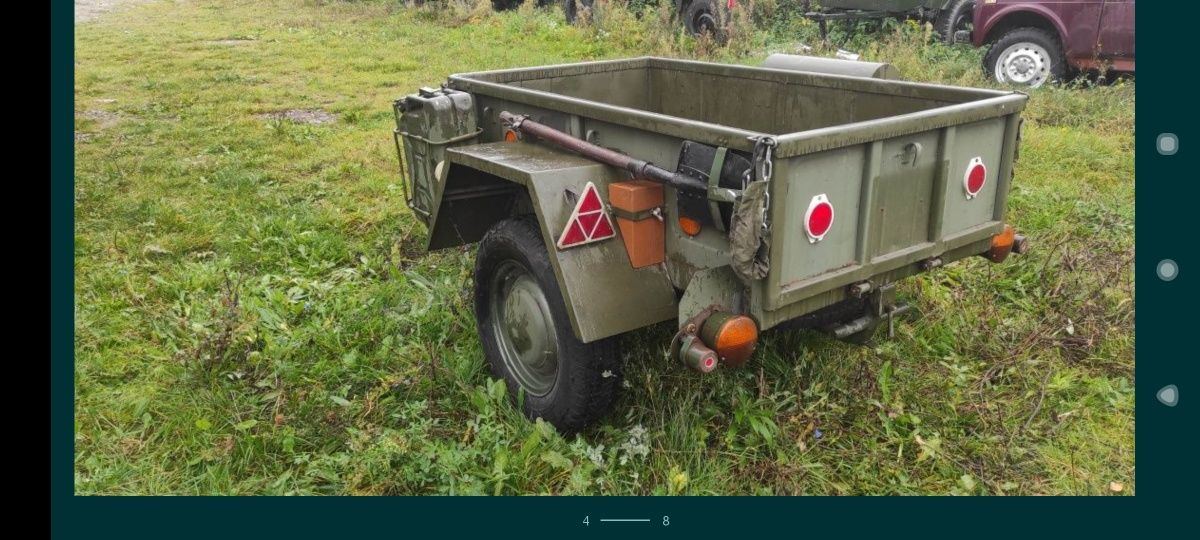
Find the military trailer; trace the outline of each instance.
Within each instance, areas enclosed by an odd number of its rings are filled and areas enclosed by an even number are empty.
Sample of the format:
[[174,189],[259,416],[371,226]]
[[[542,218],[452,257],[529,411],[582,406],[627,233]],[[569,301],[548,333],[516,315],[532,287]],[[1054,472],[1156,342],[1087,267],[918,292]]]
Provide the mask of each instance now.
[[915,83],[874,77],[897,74],[881,65],[795,58],[771,62],[787,68],[752,67],[649,57],[452,75],[440,88],[424,88],[395,102],[395,138],[407,203],[426,226],[429,251],[478,243],[474,275],[474,308],[481,345],[492,373],[505,380],[529,418],[542,418],[568,433],[584,428],[610,410],[623,373],[617,337],[632,330],[673,320],[677,329],[668,348],[671,358],[701,374],[747,364],[763,331],[775,328],[811,328],[860,344],[907,309],[894,298],[895,281],[977,254],[997,263],[1026,250],[1026,240],[1004,221],[1027,96],[1022,93]]
[[[804,0],[800,5],[804,16],[818,23],[822,40],[828,40],[828,21],[846,21],[879,20],[887,18],[913,19],[918,21],[931,23],[936,31],[949,43],[955,43],[957,31],[970,32],[976,0]],[[738,0],[671,0],[677,17],[684,28],[693,35],[710,33],[718,39],[724,39],[732,11],[739,4]],[[594,6],[594,0],[563,0],[562,9],[568,23],[575,23],[579,13]],[[493,0],[493,5],[500,9],[516,7],[522,0]],[[549,5],[553,0],[538,0],[537,6]]]
[[932,24],[936,32],[948,43],[954,44],[958,39],[955,34],[960,31],[969,32],[973,27],[973,14],[977,0],[820,0],[808,3],[813,9],[805,11],[805,17],[818,22],[820,34],[823,40],[828,39],[828,21],[854,21],[891,18],[911,19]]

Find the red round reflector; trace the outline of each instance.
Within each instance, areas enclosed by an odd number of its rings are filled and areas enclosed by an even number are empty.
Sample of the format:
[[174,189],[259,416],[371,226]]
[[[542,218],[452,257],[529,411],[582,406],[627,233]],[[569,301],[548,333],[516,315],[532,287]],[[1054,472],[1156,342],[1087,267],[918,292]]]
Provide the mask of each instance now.
[[968,198],[973,198],[981,191],[985,184],[987,172],[981,158],[977,157],[971,160],[968,165],[964,175],[964,187]]
[[831,205],[827,203],[823,203],[815,206],[808,222],[809,229],[813,235],[820,236],[827,232],[832,223],[833,213]]
[[820,194],[813,197],[805,216],[805,230],[811,244],[821,240],[831,229],[834,218],[834,209],[825,194]]

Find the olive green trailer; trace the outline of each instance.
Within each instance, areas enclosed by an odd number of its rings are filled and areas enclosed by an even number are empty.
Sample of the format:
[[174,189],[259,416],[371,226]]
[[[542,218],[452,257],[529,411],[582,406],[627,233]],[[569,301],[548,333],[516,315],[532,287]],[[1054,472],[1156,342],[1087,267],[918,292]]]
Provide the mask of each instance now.
[[669,349],[678,359],[702,372],[746,362],[761,331],[781,325],[816,327],[845,340],[860,341],[906,307],[896,305],[891,294],[894,281],[975,254],[1000,262],[1011,252],[1023,253],[1026,241],[1004,222],[1026,97],[1022,93],[659,58],[639,58],[452,75],[441,89],[428,88],[396,102],[397,141],[414,214],[428,225],[429,250],[480,242],[475,279],[477,324],[492,370],[524,395],[525,411],[571,432],[593,421],[609,407],[621,376],[615,335],[672,319],[680,329]]

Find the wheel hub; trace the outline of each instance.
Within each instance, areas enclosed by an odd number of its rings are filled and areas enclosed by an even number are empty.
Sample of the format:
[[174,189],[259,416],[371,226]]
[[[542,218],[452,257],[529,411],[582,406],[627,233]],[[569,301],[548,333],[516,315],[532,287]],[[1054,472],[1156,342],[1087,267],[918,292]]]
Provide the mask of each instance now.
[[550,392],[557,377],[558,359],[555,328],[548,301],[532,275],[522,266],[512,261],[505,261],[497,270],[493,277],[491,307],[491,318],[494,334],[504,362],[520,386],[529,394],[540,396]]
[[1030,43],[1020,43],[1010,47],[1001,54],[1000,61],[997,65],[997,79],[1036,87],[1044,83],[1049,75],[1049,55],[1047,51],[1038,45]]
[[1027,76],[1035,68],[1035,62],[1028,57],[1023,56],[1016,59],[1013,63],[1013,65],[1017,73],[1023,76]]

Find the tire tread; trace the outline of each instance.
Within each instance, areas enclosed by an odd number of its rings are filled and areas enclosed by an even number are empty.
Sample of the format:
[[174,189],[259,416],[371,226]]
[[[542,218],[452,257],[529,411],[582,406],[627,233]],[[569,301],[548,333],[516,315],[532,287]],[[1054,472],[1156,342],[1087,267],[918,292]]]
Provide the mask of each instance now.
[[949,7],[941,11],[938,16],[936,22],[936,29],[946,43],[950,44],[954,44],[954,23],[958,18],[960,13],[965,9],[970,10],[974,10],[976,0],[955,0]]
[[[490,249],[517,249],[527,258],[535,277],[544,290],[556,323],[561,322],[558,333],[560,370],[568,371],[559,375],[570,377],[565,393],[561,394],[559,387],[552,390],[553,401],[539,408],[527,396],[524,402],[524,413],[531,418],[541,417],[566,434],[575,433],[594,423],[609,412],[618,395],[621,372],[618,337],[611,337],[588,343],[579,341],[570,329],[569,318],[536,218],[530,215],[503,220],[492,227],[481,240],[475,268],[476,306],[476,320],[492,374],[508,383],[513,399],[517,397],[515,380],[507,374],[502,361],[487,352],[491,342],[483,330],[487,297],[485,269]],[[613,376],[603,377],[605,371],[611,372]]]
[[983,59],[983,66],[988,78],[995,79],[995,67],[1001,53],[1011,45],[1021,42],[1033,42],[1042,45],[1053,58],[1049,77],[1047,83],[1057,82],[1063,80],[1067,74],[1066,60],[1062,45],[1057,34],[1039,27],[1019,27],[1005,32],[1001,37],[993,42]]

